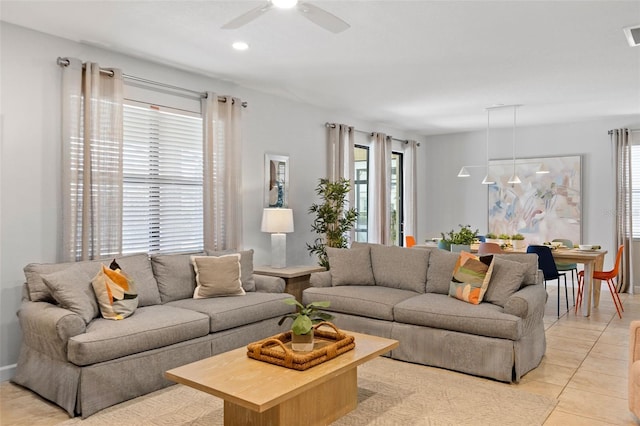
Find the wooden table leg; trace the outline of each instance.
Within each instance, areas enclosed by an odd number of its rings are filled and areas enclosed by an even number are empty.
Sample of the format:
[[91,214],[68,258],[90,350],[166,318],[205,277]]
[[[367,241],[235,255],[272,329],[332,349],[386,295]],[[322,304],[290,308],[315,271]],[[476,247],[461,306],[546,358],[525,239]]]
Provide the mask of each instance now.
[[[592,279],[594,289],[593,296],[593,307],[596,308],[599,306],[601,286],[601,280]],[[603,271],[604,263],[604,255],[598,257],[595,261],[594,267],[593,271]]]
[[582,307],[582,312],[584,316],[590,316],[591,312],[591,307],[593,295],[593,278],[594,262],[590,261],[584,263],[584,275]]

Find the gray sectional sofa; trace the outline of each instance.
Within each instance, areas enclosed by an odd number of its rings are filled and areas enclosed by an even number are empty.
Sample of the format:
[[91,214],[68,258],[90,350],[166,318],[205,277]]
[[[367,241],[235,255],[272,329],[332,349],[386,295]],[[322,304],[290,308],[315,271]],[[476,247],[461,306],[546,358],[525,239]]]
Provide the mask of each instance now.
[[[136,284],[140,304],[133,315],[120,321],[108,320],[91,313],[87,317],[83,305],[90,303],[91,295],[77,289],[86,289],[86,282],[100,270],[100,261],[51,264],[30,264],[25,267],[26,282],[24,299],[18,313],[23,339],[16,371],[12,381],[32,390],[66,410],[70,416],[79,415],[86,417],[104,408],[174,384],[163,377],[164,371],[232,349],[284,331],[277,323],[279,318],[294,309],[282,301],[293,296],[284,293],[284,281],[276,277],[253,275],[253,250],[241,252],[242,285],[247,295],[192,299],[196,282],[189,255],[160,255],[149,257],[145,254],[126,256],[116,259],[121,268]],[[74,310],[63,308],[54,299],[48,277],[58,277],[61,285],[56,291],[74,290]]]
[[537,255],[523,254],[497,255],[493,261],[493,273],[482,303],[471,304],[449,296],[451,278],[459,254],[436,249],[391,247],[378,245],[354,243],[351,249],[327,249],[330,271],[311,274],[311,287],[303,292],[303,302],[327,300],[331,302],[329,309],[335,316],[334,323],[341,328],[396,339],[401,343],[389,356],[395,359],[448,369],[507,382],[518,382],[524,374],[538,366],[546,350],[546,345],[543,318],[547,294],[538,271]]

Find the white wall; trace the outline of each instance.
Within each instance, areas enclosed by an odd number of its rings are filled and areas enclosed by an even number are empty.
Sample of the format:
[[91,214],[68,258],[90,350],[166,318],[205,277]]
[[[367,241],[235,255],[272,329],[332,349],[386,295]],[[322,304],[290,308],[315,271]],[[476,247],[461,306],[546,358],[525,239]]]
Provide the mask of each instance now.
[[106,67],[119,67],[127,74],[199,91],[207,90],[239,97],[250,103],[244,114],[243,178],[244,192],[244,248],[255,248],[255,264],[269,264],[270,236],[260,232],[263,197],[264,152],[290,155],[290,206],[294,211],[295,233],[288,235],[288,264],[313,264],[316,260],[308,256],[304,243],[313,241],[307,209],[317,199],[314,191],[318,178],[325,174],[325,121],[351,124],[360,130],[385,132],[399,138],[407,138],[413,136],[391,128],[361,121],[329,111],[236,86],[230,83],[65,40],[0,22],[1,96],[0,113],[0,255],[0,381],[9,378],[17,359],[21,337],[16,315],[19,306],[24,278],[22,268],[30,262],[55,262],[61,259],[60,174],[61,155],[60,132],[60,70],[55,60],[59,56],[75,57],[85,61],[95,61]]

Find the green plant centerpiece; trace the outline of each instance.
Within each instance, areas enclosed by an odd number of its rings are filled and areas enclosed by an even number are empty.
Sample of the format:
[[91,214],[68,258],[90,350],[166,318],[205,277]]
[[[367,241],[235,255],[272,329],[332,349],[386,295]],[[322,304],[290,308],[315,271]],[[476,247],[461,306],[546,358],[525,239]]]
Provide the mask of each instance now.
[[442,241],[444,241],[451,246],[470,246],[474,241],[477,238],[479,230],[472,231],[470,225],[463,225],[459,224],[460,229],[457,232],[453,229],[446,234],[441,232],[442,237]]
[[312,230],[320,236],[315,239],[313,245],[307,243],[307,249],[310,255],[314,254],[318,256],[319,265],[324,267],[328,270],[330,266],[327,258],[326,247],[347,248],[348,244],[347,234],[354,226],[358,216],[356,209],[352,208],[347,209],[347,196],[350,190],[350,181],[344,178],[334,181],[321,178],[315,192],[322,198],[322,203],[313,203],[308,212],[315,215],[312,225]]
[[497,235],[494,233],[490,232],[485,235],[485,239],[495,239],[493,240],[497,239]]
[[329,307],[330,301],[325,301],[311,302],[305,306],[296,300],[292,298],[283,300],[285,304],[296,306],[296,312],[284,316],[279,320],[278,325],[282,325],[286,319],[290,318],[294,320],[291,326],[292,338],[292,349],[295,351],[309,351],[313,350],[313,325],[325,321],[329,321],[333,319],[333,315],[321,311],[321,309]]
[[514,240],[519,241],[523,241],[525,238],[522,234],[518,233],[513,235],[512,234],[511,239]]

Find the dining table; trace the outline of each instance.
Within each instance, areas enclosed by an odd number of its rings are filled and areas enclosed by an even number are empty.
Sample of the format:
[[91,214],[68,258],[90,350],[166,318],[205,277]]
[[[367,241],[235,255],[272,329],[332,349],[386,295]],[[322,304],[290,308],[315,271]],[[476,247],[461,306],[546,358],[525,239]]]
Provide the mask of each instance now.
[[[591,315],[592,307],[598,308],[600,296],[601,281],[593,278],[593,272],[597,270],[602,271],[607,250],[582,250],[578,248],[569,248],[560,246],[551,250],[554,260],[564,263],[578,263],[583,265],[584,269],[584,276],[583,299],[587,303],[582,303],[581,307],[583,316],[587,317]],[[516,249],[510,248],[505,248],[502,252],[506,254],[527,253],[526,248],[520,248]],[[471,252],[477,251],[478,245],[471,245]]]

